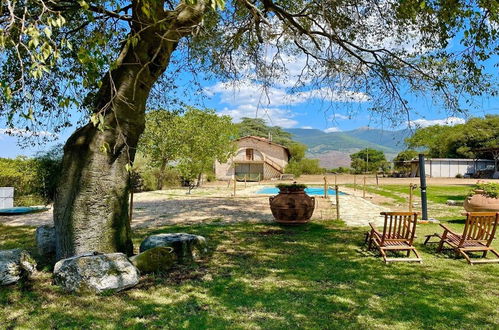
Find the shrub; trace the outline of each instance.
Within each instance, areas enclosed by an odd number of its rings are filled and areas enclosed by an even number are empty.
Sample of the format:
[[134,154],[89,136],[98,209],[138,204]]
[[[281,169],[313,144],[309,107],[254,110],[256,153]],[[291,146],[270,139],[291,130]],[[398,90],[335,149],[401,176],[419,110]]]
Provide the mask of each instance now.
[[348,174],[352,172],[352,169],[348,167],[343,167],[339,166],[341,167],[334,168],[329,171],[333,173],[344,174],[342,173]]
[[459,173],[455,175],[455,178],[463,178],[463,175]]
[[35,158],[29,158],[21,156],[14,159],[0,158],[0,186],[13,187],[15,192],[14,201],[16,206],[23,206],[47,204],[53,201],[61,171],[62,161],[62,147],[58,146],[45,153],[38,154]]
[[298,177],[303,174],[320,174],[324,173],[324,169],[320,167],[318,159],[310,159],[304,158],[298,161],[291,160],[288,164],[285,169],[285,173],[289,173],[295,175],[293,176]]
[[304,189],[308,187],[304,184],[299,184],[295,182],[290,184],[284,183],[276,185],[277,188],[282,189],[294,190],[297,189]]
[[159,168],[153,167],[146,167],[136,170],[142,181],[141,190],[145,191],[149,191],[158,190],[159,187],[161,187],[160,189],[172,187],[179,187],[181,182],[180,175],[178,171],[175,167],[170,167],[166,169],[163,175],[163,179],[161,185],[160,185],[159,181],[161,177]]
[[212,182],[216,181],[216,176],[214,172],[212,171],[208,171],[210,172],[205,173],[205,177],[207,182]]
[[480,183],[480,182],[475,185],[473,190],[468,194],[471,195],[475,194],[475,190],[482,190],[484,195],[488,197],[494,198],[498,198],[499,196],[499,183],[491,183],[493,182],[487,183]]

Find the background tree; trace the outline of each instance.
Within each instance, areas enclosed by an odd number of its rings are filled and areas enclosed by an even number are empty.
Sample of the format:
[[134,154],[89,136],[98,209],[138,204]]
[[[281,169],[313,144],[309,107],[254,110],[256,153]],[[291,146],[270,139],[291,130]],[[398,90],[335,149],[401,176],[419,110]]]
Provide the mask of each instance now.
[[238,128],[239,133],[238,134],[239,137],[252,136],[256,136],[265,138],[269,138],[270,133],[273,142],[289,147],[289,145],[292,141],[292,134],[284,130],[278,126],[268,126],[263,118],[251,118],[243,117],[240,123],[236,124]]
[[[18,126],[37,131],[41,127],[57,131],[71,124],[70,111],[81,110],[83,125],[66,142],[61,174],[65,178],[58,188],[54,209],[58,258],[90,251],[132,253],[128,207],[129,176],[140,134],[144,131],[146,103],[158,105],[168,99],[163,96],[175,83],[174,69],[164,74],[172,61],[179,68],[188,68],[192,71],[208,71],[226,79],[247,79],[263,82],[267,90],[274,81],[290,83],[283,58],[300,54],[307,58],[294,86],[298,96],[314,93],[334,103],[340,95],[359,95],[371,101],[371,109],[395,120],[408,115],[411,110],[401,90],[433,94],[436,102],[452,111],[461,111],[460,99],[464,95],[480,95],[493,89],[480,63],[498,52],[498,19],[495,1],[466,1],[412,0],[396,2],[371,0],[282,0],[234,0],[227,4],[222,0],[147,1],[143,0],[27,0],[23,1],[5,0],[0,3],[0,50],[1,114],[10,127]],[[450,40],[463,46],[455,56],[447,47]]]
[[383,152],[381,151],[369,148],[367,148],[355,153],[350,155],[351,161],[351,166],[355,173],[374,173],[380,171],[386,172],[390,167]]
[[486,148],[499,147],[499,115],[487,115],[482,118],[471,118],[466,123],[453,126],[443,126],[437,125],[419,129],[410,137],[406,140],[406,144],[413,148],[423,148],[427,150],[427,154],[431,157],[448,158],[461,158],[490,157],[490,155],[478,152],[475,150]]
[[394,165],[394,169],[399,172],[406,174],[406,173],[410,173],[411,169],[411,165],[407,163],[406,162],[418,157],[418,152],[414,150],[410,149],[409,149],[402,151],[397,154],[397,155],[393,160]]
[[14,201],[16,206],[29,206],[53,203],[60,176],[62,157],[62,146],[55,146],[46,152],[38,153],[35,157],[31,158],[20,156],[14,159],[0,158],[0,186],[7,187],[14,187],[15,195]]
[[175,132],[177,136],[178,149],[177,160],[178,164],[177,166],[184,180],[192,182],[196,179],[198,186],[201,182],[202,174],[206,171],[212,169],[216,160],[222,163],[227,162],[228,158],[235,152],[235,147],[232,142],[237,133],[237,129],[232,123],[231,117],[227,116],[218,116],[214,110],[201,110],[193,108],[189,108],[185,114],[179,118],[178,124]]
[[308,148],[307,146],[301,143],[293,141],[289,141],[286,146],[290,152],[291,158],[292,161],[299,162],[303,160],[305,158],[306,152]]
[[42,196],[46,204],[52,203],[55,198],[58,185],[59,185],[62,165],[62,160],[63,154],[62,145],[56,145],[46,152],[38,153],[34,159],[34,168],[36,184],[35,186],[37,190],[38,195]]
[[292,159],[290,161],[284,169],[285,173],[289,173],[294,175],[294,176],[298,177],[304,174],[311,174],[309,175],[318,174],[323,174],[326,170],[320,166],[318,159],[312,159],[304,158],[299,161],[296,161]]
[[[424,128],[417,129],[415,133],[405,141],[409,148],[421,148],[425,149],[429,157],[446,158],[455,158],[458,156],[453,149],[452,145],[457,139],[456,134],[457,133],[456,127],[448,126],[435,125]],[[458,129],[462,125],[456,125]]]
[[160,190],[163,188],[164,180],[168,164],[178,158],[181,141],[178,139],[180,120],[180,116],[176,113],[163,110],[157,110],[146,113],[146,128],[140,139],[138,150],[147,158],[149,165],[158,168],[157,189]]

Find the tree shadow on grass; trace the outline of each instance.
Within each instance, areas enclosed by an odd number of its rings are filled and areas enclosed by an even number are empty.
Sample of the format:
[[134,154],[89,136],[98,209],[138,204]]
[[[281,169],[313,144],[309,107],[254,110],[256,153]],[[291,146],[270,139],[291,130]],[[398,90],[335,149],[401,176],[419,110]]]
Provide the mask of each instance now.
[[283,228],[272,224],[257,224],[178,226],[136,233],[136,240],[148,234],[164,232],[189,232],[207,237],[211,255],[196,266],[178,269],[181,279],[173,272],[164,277],[151,275],[144,277],[139,287],[111,296],[79,296],[63,294],[45,279],[39,279],[31,292],[0,293],[0,302],[6,313],[17,309],[22,315],[8,322],[8,326],[18,326],[26,322],[27,326],[82,327],[103,326],[184,328],[341,328],[348,327],[359,328],[390,327],[441,328],[456,327],[460,328],[497,327],[499,323],[496,306],[499,302],[497,279],[498,270],[494,266],[470,267],[460,261],[433,256],[423,249],[424,264],[383,264],[381,260],[359,251],[365,229],[345,227],[331,221],[298,227]]
[[[468,298],[468,283],[453,266],[437,267],[408,264],[384,265],[377,259],[362,257],[353,248],[362,244],[362,233],[361,229],[338,228],[330,229],[321,225],[310,225],[302,228],[272,229],[266,231],[275,231],[277,235],[268,235],[262,240],[257,234],[263,231],[247,231],[243,233],[243,243],[220,250],[227,258],[218,264],[215,281],[209,288],[210,298],[225,309],[237,314],[246,315],[246,325],[260,327],[282,327],[297,326],[314,327],[350,324],[365,327],[371,325],[406,325],[426,327],[472,324],[494,325],[494,320],[475,314],[491,307],[486,304],[481,305]],[[437,263],[454,263],[454,260],[432,260]]]

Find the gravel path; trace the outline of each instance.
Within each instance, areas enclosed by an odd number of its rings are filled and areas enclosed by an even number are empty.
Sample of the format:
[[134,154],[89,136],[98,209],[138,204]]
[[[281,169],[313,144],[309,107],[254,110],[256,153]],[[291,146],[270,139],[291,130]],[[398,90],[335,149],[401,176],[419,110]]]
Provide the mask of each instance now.
[[[380,215],[380,212],[385,212],[390,211],[390,209],[375,204],[361,197],[350,195],[339,195],[340,213],[340,218],[349,226],[368,226],[371,222],[378,226],[384,224],[384,217]],[[336,201],[334,196],[329,198],[336,208]]]
[[[186,195],[184,190],[179,189],[139,193],[135,195],[132,228],[156,227],[178,224],[189,224],[218,221],[223,222],[272,222],[273,218],[269,206],[268,195],[256,195],[255,191],[262,188],[262,186],[248,186],[248,188],[241,187],[237,193],[237,197],[231,197],[232,190],[225,188],[214,188],[198,189],[191,195]],[[36,226],[52,223],[52,210],[44,212],[17,216],[0,216],[0,223],[11,226]],[[312,219],[329,219],[333,217],[331,204],[325,199],[318,197],[316,201],[316,209]]]

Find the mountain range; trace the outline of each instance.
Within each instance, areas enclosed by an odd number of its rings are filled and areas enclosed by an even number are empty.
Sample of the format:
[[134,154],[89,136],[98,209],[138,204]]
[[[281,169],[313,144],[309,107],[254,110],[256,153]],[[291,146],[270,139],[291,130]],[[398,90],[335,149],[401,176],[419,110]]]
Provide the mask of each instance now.
[[300,142],[308,146],[307,157],[312,158],[319,159],[322,167],[331,168],[350,165],[350,159],[349,155],[365,148],[370,148],[382,151],[384,152],[388,160],[393,159],[398,153],[406,148],[404,141],[405,138],[411,135],[411,131],[407,129],[391,131],[365,127],[353,130],[327,133],[317,129],[306,129],[294,128],[285,130],[293,135],[293,140]]

